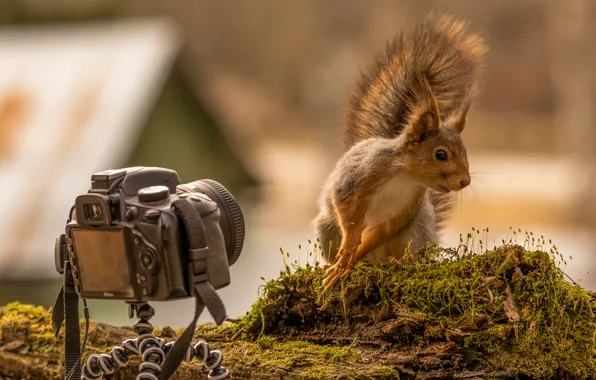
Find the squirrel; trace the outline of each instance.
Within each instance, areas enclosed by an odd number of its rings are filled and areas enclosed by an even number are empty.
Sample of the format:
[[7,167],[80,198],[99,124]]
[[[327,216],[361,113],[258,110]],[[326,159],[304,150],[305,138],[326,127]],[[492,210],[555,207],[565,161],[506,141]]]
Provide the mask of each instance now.
[[469,108],[478,95],[484,68],[484,56],[488,49],[483,38],[466,31],[467,23],[448,14],[429,13],[409,34],[402,32],[387,44],[386,50],[361,75],[350,95],[346,119],[342,127],[342,138],[345,150],[322,188],[317,215],[313,222],[323,259],[329,264],[323,284],[326,291],[364,258],[374,265],[389,257],[402,258],[408,248],[414,253],[428,244],[436,244],[443,225],[453,208],[454,194],[471,184],[467,152],[461,137]]

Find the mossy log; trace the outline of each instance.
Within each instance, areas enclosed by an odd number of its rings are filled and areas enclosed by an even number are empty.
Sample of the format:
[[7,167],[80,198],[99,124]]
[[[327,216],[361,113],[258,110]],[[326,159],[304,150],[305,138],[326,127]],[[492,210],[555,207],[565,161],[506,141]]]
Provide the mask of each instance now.
[[[232,379],[451,379],[568,378],[583,379],[596,377],[596,295],[567,281],[556,265],[556,254],[535,250],[531,251],[515,245],[504,245],[491,251],[472,255],[455,255],[451,259],[428,260],[424,263],[390,262],[375,267],[362,263],[331,292],[321,293],[322,269],[317,266],[287,268],[278,278],[264,284],[260,298],[249,313],[238,321],[220,326],[200,325],[193,340],[203,339],[224,354],[224,366],[230,370]],[[0,378],[21,379],[61,379],[63,335],[52,336],[50,311],[39,307],[11,303],[0,311]],[[106,352],[126,339],[136,337],[131,329],[114,327],[92,322],[85,357],[91,353]],[[172,379],[188,379],[207,378],[199,362],[183,363]],[[138,359],[114,374],[113,379],[132,379],[137,372]],[[156,335],[172,341],[179,332],[166,327],[155,331]]]

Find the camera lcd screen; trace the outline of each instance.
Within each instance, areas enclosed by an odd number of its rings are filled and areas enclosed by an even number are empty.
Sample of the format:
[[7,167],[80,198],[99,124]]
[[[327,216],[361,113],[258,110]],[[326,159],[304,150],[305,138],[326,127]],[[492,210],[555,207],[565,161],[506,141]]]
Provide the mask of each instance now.
[[123,297],[130,298],[134,296],[134,292],[131,282],[124,229],[73,229],[72,232],[74,248],[76,253],[77,266],[82,290],[85,293],[111,293],[116,297]]

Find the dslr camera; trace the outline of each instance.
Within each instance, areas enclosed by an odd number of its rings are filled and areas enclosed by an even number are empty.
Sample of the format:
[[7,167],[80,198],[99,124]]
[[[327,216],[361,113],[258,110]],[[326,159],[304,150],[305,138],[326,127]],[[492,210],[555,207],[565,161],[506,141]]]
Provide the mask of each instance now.
[[[76,292],[82,299],[114,299],[133,303],[138,302],[175,300],[193,296],[198,273],[217,290],[230,284],[230,267],[238,258],[242,249],[245,233],[244,219],[240,207],[229,191],[216,181],[204,179],[181,185],[177,173],[173,170],[155,167],[130,167],[125,169],[102,171],[91,176],[91,190],[76,198],[63,234],[57,238],[55,248],[56,271],[63,274],[68,261]],[[193,239],[203,245],[190,248]]]

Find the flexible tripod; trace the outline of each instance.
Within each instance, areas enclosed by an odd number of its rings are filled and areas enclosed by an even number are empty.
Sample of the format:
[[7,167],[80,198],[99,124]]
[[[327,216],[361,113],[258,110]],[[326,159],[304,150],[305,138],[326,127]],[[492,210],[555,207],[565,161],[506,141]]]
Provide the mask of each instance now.
[[[129,303],[129,318],[133,317],[135,313],[139,319],[133,326],[134,331],[140,336],[135,339],[129,339],[122,342],[122,347],[116,346],[111,350],[110,355],[104,354],[94,354],[89,357],[82,368],[81,380],[101,380],[104,374],[111,375],[117,367],[123,367],[127,365],[131,356],[140,355],[143,360],[139,367],[140,372],[135,380],[159,380],[158,376],[161,370],[160,366],[175,342],[165,343],[165,339],[157,338],[152,334],[154,329],[149,320],[154,316],[155,312],[152,306],[145,302]],[[208,371],[208,380],[223,380],[229,376],[229,371],[220,365],[224,357],[219,350],[210,351],[208,344],[204,341],[199,341],[194,347],[190,346],[186,354],[185,361],[190,362],[194,358],[198,359]]]

